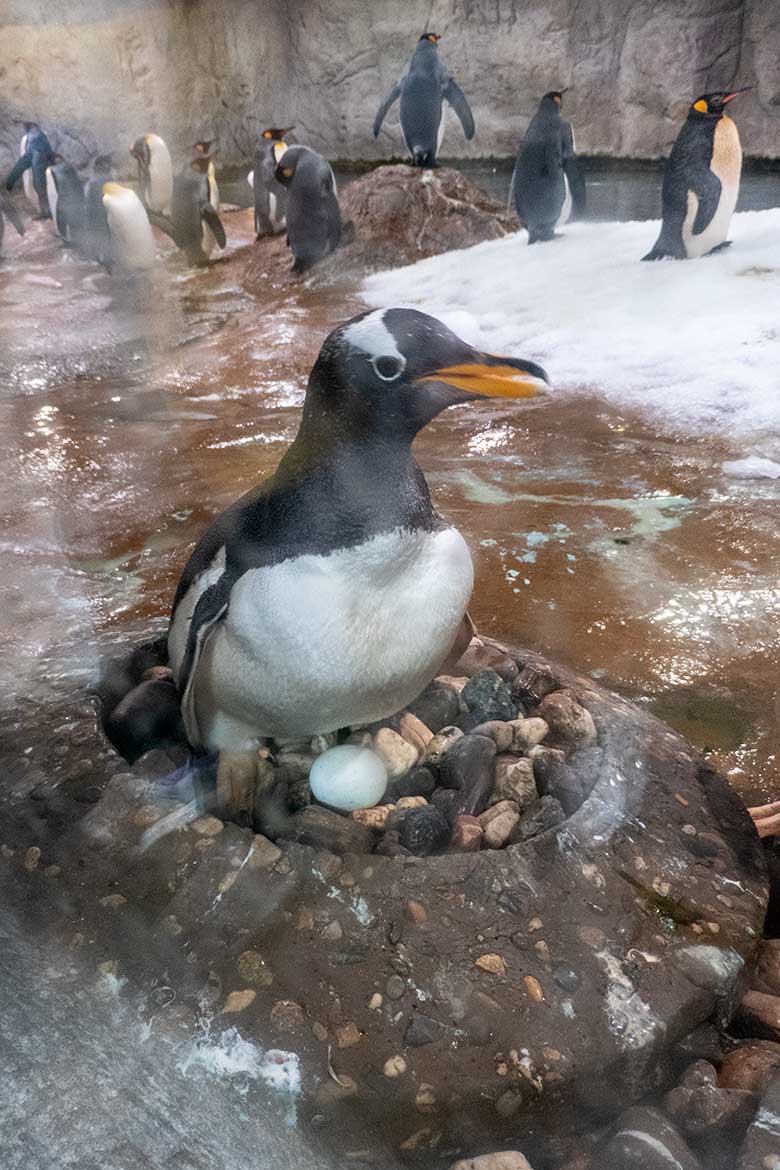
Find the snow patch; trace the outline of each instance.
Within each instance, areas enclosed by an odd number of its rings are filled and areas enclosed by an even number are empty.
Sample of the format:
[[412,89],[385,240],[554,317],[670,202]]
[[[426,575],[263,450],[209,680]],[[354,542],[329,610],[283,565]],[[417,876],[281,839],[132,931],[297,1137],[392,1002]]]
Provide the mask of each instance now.
[[776,312],[780,290],[780,209],[737,214],[732,221],[733,247],[717,255],[687,262],[639,263],[657,235],[658,223],[578,224],[567,228],[561,240],[529,249],[525,233],[438,256],[401,269],[368,276],[362,289],[370,305],[405,305],[432,313],[472,344],[489,351],[526,357],[544,364],[558,394],[574,395],[596,391],[620,407],[637,408],[683,432],[718,431],[734,435],[778,430],[777,370],[780,365],[780,328]]

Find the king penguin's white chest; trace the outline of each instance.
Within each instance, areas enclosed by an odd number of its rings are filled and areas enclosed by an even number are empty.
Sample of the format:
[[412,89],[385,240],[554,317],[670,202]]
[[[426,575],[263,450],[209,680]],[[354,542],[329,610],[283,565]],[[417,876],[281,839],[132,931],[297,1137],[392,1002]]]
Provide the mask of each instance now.
[[721,181],[721,192],[718,206],[710,222],[702,232],[694,235],[692,230],[698,209],[698,200],[692,191],[688,193],[688,211],[683,229],[683,237],[688,257],[693,258],[703,256],[726,240],[732,216],[738,199],[742,160],[742,149],[736,124],[725,114],[719,120],[715,129],[710,170]]
[[321,556],[305,554],[273,566],[249,570],[233,586],[226,618],[207,640],[197,668],[194,699],[201,737],[213,748],[236,747],[239,740],[253,736],[297,737],[373,721],[395,712],[416,697],[445,659],[455,638],[473,588],[473,568],[468,548],[456,528],[434,532],[400,529],[374,537],[360,545]]

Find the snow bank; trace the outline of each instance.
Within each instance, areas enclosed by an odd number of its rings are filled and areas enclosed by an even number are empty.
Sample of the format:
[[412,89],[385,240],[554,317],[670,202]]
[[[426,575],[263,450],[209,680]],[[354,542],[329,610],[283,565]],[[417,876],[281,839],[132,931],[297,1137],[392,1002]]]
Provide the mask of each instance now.
[[526,233],[422,261],[413,266],[370,276],[362,291],[371,305],[407,305],[435,314],[479,348],[533,358],[546,366],[558,393],[573,394],[596,390],[617,405],[650,412],[659,423],[684,432],[725,431],[732,435],[780,434],[780,209],[738,214],[732,222],[732,247],[720,254],[688,262],[639,263],[641,256],[654,244],[658,223],[570,224],[556,241],[528,248]]

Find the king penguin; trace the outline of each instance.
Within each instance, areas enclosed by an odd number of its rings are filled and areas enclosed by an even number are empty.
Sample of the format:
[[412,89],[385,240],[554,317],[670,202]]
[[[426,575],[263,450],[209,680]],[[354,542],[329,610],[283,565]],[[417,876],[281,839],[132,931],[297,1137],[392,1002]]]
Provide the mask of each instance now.
[[277,181],[275,174],[277,164],[289,145],[283,139],[296,128],[292,126],[287,128],[268,128],[263,131],[254,156],[254,168],[247,179],[254,190],[254,220],[257,239],[282,231],[286,223],[287,189]]
[[752,89],[749,85],[733,91],[705,94],[695,100],[689,109],[687,118],[675,142],[665,168],[662,190],[662,227],[657,242],[643,260],[697,258],[728,246],[726,238],[738,197],[741,172],[742,152],[736,124],[725,112],[726,106],[737,96]]
[[[217,181],[211,141],[203,140],[194,144],[194,155],[191,165],[193,170],[203,172],[203,168],[199,160],[205,160],[207,165],[205,173],[207,181],[208,201],[216,214],[220,212],[220,195]],[[202,224],[202,250],[207,259],[211,256],[215,246],[225,247],[224,229],[220,235],[221,243],[218,239],[208,221],[204,220]]]
[[195,750],[250,752],[264,736],[287,741],[379,720],[408,704],[435,675],[458,635],[473,586],[473,563],[463,536],[434,509],[423,473],[411,454],[416,434],[446,407],[491,398],[527,399],[547,391],[547,374],[532,361],[481,353],[461,340],[438,320],[415,310],[396,308],[368,312],[341,325],[326,338],[310,375],[298,434],[272,477],[239,499],[216,519],[195,547],[181,578],[174,599],[168,637],[169,660],[177,684],[188,741]]
[[275,169],[276,180],[288,190],[286,221],[288,242],[294,257],[293,272],[303,272],[336,248],[341,240],[342,222],[335,177],[329,163],[309,147],[297,145],[288,148],[282,153]]
[[384,118],[395,101],[400,97],[400,121],[405,143],[415,166],[434,167],[445,129],[445,100],[456,112],[468,141],[474,136],[474,121],[468,101],[441,59],[438,49],[439,35],[428,31],[420,37],[417,47],[403,75],[382,101],[373,124],[374,139],[378,136]]
[[201,267],[206,266],[215,242],[221,249],[226,246],[226,237],[220,217],[210,201],[210,191],[208,179],[209,157],[202,153],[196,155],[182,174],[175,176],[171,211],[169,217],[149,210],[148,214],[149,220],[167,234],[186,255],[189,263]]
[[0,252],[1,254],[4,232],[4,219],[8,218],[18,234],[25,235],[25,229],[22,217],[10,199],[6,198],[4,195],[0,195]]
[[20,156],[6,179],[6,189],[10,191],[21,177],[27,198],[34,204],[33,195],[37,196],[39,210],[36,219],[46,219],[51,218],[46,185],[46,169],[53,160],[54,153],[48,138],[38,124],[33,122],[24,122],[25,133],[20,142]]
[[170,213],[173,191],[173,172],[171,158],[167,145],[162,138],[155,134],[148,133],[138,138],[130,148],[130,153],[137,161],[141,194],[144,205],[151,210],[163,214]]
[[147,213],[140,199],[132,189],[111,181],[104,184],[102,190],[102,201],[106,215],[110,245],[110,270],[118,269],[128,273],[146,270],[154,267],[156,256],[154,238]]
[[47,168],[46,173],[47,189],[51,213],[58,232],[66,244],[75,245],[80,241],[84,230],[85,211],[84,204],[84,187],[74,167],[63,159],[61,155],[55,153],[52,165]]
[[89,259],[107,266],[111,265],[111,246],[106,209],[103,202],[103,187],[112,179],[112,160],[110,155],[98,155],[92,160],[90,176],[84,187],[84,227],[79,250]]
[[522,225],[528,229],[529,244],[553,239],[556,227],[567,223],[573,208],[580,215],[585,207],[585,186],[578,164],[571,125],[561,114],[562,98],[566,90],[548,92],[542,97],[537,112],[531,121],[519,149],[510,186],[509,205],[514,207]]

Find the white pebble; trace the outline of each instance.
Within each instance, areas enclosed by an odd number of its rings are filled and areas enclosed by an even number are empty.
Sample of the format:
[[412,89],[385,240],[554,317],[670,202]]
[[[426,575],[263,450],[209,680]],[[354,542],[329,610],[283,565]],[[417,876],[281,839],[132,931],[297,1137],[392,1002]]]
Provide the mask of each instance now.
[[336,809],[348,811],[375,806],[383,798],[387,785],[387,771],[383,762],[373,750],[353,745],[345,744],[327,750],[314,761],[309,778],[312,795],[320,802]]

